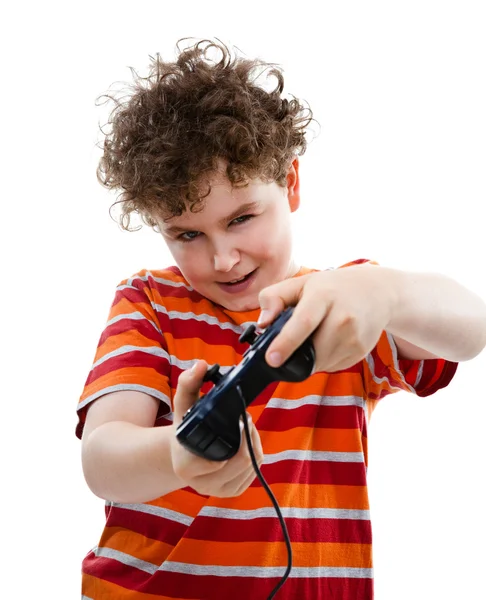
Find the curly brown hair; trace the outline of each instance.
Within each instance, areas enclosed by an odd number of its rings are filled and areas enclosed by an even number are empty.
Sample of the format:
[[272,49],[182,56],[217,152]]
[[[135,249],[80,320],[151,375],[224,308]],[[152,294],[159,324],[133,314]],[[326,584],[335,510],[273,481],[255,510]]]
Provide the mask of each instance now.
[[[114,205],[122,203],[120,226],[130,232],[141,228],[130,229],[130,215],[134,212],[139,214],[145,224],[157,228],[157,219],[180,215],[188,208],[194,213],[211,188],[201,189],[202,176],[215,171],[220,160],[225,161],[227,176],[234,187],[245,186],[254,177],[284,186],[291,161],[306,150],[306,128],[313,119],[311,109],[294,97],[290,100],[280,98],[285,84],[281,68],[274,64],[233,56],[227,46],[219,41],[202,40],[181,51],[182,38],[176,45],[178,55],[175,62],[164,62],[158,53],[152,57],[148,77],[141,77],[131,68],[134,80],[125,96],[109,93],[99,97],[115,104],[106,123],[110,130],[104,134],[103,153],[97,169],[98,181],[107,188],[121,190]],[[266,71],[277,79],[274,90],[267,90],[256,81]],[[210,56],[212,52],[221,53],[219,62]]]

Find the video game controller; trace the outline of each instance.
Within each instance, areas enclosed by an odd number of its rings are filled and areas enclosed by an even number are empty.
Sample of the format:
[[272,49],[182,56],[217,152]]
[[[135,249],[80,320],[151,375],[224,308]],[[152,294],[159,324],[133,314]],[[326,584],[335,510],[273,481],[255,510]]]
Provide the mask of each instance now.
[[176,437],[183,446],[198,456],[215,461],[225,461],[237,453],[241,443],[240,417],[243,412],[242,400],[237,390],[239,386],[247,407],[273,381],[302,382],[311,375],[315,364],[315,350],[309,338],[279,367],[271,367],[265,360],[265,353],[271,343],[291,316],[294,308],[288,307],[260,334],[256,333],[256,325],[249,325],[239,339],[240,343],[247,342],[251,344],[244,354],[241,362],[223,375],[219,371],[220,365],[214,364],[207,372],[203,380],[215,382],[215,386],[198,400],[185,414],[176,431]]

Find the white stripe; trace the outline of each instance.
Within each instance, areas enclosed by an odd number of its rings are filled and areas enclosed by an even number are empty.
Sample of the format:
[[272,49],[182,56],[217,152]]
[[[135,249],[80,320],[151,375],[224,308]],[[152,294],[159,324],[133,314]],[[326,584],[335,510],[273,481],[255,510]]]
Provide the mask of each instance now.
[[165,508],[147,504],[137,503],[129,504],[113,502],[110,504],[115,507],[153,515],[183,524],[187,526],[191,525],[194,520],[194,518],[185,514]]
[[149,277],[159,284],[174,287],[184,287],[190,291],[194,291],[192,287],[187,285],[183,281],[179,282],[174,281],[170,279],[156,277],[149,271],[147,271],[147,275],[143,276],[138,275],[131,278],[127,280],[127,285],[122,285],[118,286],[118,289],[122,289],[126,287],[130,287],[138,291],[144,291],[133,285],[133,281],[140,281],[147,282],[149,279]]
[[416,379],[414,386],[416,388],[418,387],[422,377],[423,373],[424,364],[424,360],[421,360],[418,369],[418,371]]
[[346,406],[356,406],[364,408],[365,402],[363,398],[358,396],[332,396],[308,395],[298,399],[271,398],[267,404],[267,408],[293,409],[308,405]]
[[278,453],[265,455],[264,464],[272,464],[287,460],[312,461],[327,461],[334,462],[357,463],[364,463],[364,456],[363,452],[340,452],[326,451],[298,450],[294,449],[292,450],[286,450]]
[[170,362],[170,356],[165,350],[160,347],[156,346],[147,347],[131,345],[126,345],[120,347],[113,351],[108,353],[101,358],[93,364],[92,369],[96,368],[98,366],[107,360],[111,358],[132,352],[140,352],[163,358],[169,362]]
[[126,391],[139,391],[150,395],[160,400],[165,403],[171,412],[171,406],[169,397],[157,389],[142,385],[126,383],[121,383],[121,384],[110,386],[102,389],[89,396],[81,402],[79,404],[77,409],[79,410],[100,397],[111,392]]
[[[175,366],[184,371],[191,368],[195,363],[197,359],[182,360],[178,359],[175,355],[169,355],[169,358],[171,366]],[[222,375],[224,375],[231,369],[236,365],[220,366],[219,370]],[[208,362],[208,369],[214,365]]]
[[167,315],[170,320],[178,319],[179,320],[194,320],[198,322],[202,322],[216,326],[223,330],[231,330],[238,334],[242,333],[244,329],[251,324],[257,325],[255,321],[249,321],[245,322],[240,325],[236,325],[230,322],[220,322],[217,317],[204,313],[200,314],[196,314],[192,312],[168,311],[165,306],[158,304],[153,304],[154,308],[159,312]]
[[145,321],[151,325],[155,328],[157,332],[162,333],[158,325],[144,315],[138,311],[135,311],[130,313],[118,315],[109,320],[106,324],[106,328],[117,322],[124,319],[133,320],[141,320]]
[[[367,363],[374,382],[379,386],[386,381],[391,388],[391,389],[396,391],[403,390],[403,388],[396,385],[392,384],[389,378],[385,376],[380,378],[376,376],[375,369],[375,363],[371,353],[364,357]],[[414,391],[412,387],[405,380],[401,371],[398,366],[397,353],[396,346],[394,342],[393,338],[390,334],[386,333],[391,347],[393,359],[393,367],[400,379],[407,388],[412,392]]]
[[[258,577],[262,578],[271,577],[281,577],[286,567],[236,566],[203,565],[199,565],[170,561],[165,561],[158,570],[195,575],[210,575],[222,577]],[[291,578],[319,578],[328,577],[351,578],[373,578],[373,570],[369,568],[337,567],[293,567],[289,576]]]
[[[310,519],[342,519],[365,520],[370,520],[370,510],[351,509],[311,508],[284,507],[280,506],[283,518]],[[217,507],[213,506],[204,506],[198,515],[238,520],[250,520],[258,518],[265,518],[272,517],[277,518],[276,513],[273,507],[264,507],[256,509],[243,510]]]
[[109,548],[104,547],[100,548],[99,547],[94,550],[95,555],[98,557],[110,558],[128,566],[142,570],[152,575],[158,571],[158,565],[133,557],[132,555]]

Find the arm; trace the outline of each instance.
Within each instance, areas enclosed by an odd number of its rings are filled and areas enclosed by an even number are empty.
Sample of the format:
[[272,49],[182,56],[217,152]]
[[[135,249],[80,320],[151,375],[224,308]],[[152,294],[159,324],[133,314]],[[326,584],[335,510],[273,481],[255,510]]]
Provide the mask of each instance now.
[[258,296],[262,310],[259,321],[259,326],[266,327],[285,306],[295,305],[294,313],[267,350],[266,361],[273,366],[281,365],[310,334],[316,349],[316,371],[332,372],[348,368],[366,357],[375,346],[384,329],[396,338],[400,358],[420,359],[438,357],[455,362],[471,359],[481,352],[486,343],[486,305],[478,296],[450,278],[437,274],[413,273],[366,264],[329,271],[323,271],[285,280],[262,290]]
[[170,438],[174,436],[173,426],[154,427],[159,401],[144,393],[133,391],[123,391],[108,394],[95,401],[88,411],[82,439],[82,463],[85,478],[92,492],[102,498],[114,501],[128,503],[144,502],[169,493],[186,485],[175,475],[172,465],[170,443]]
[[[178,441],[175,436],[176,429],[187,409],[197,401],[204,376],[207,370],[207,363],[201,360],[196,362],[192,369],[180,374],[174,399],[174,424],[168,426],[154,427],[159,401],[143,392],[125,391],[106,394],[95,401],[87,413],[82,442],[82,461],[85,478],[91,490],[100,498],[123,503],[138,503],[147,502],[184,487],[191,487],[200,494],[221,497],[230,497],[239,495],[249,487],[256,477],[246,442],[242,443],[236,455],[226,461],[210,461],[191,454]],[[261,466],[264,457],[260,437],[254,424],[250,423],[251,441],[257,462]]]
[[450,278],[442,275],[431,273],[413,273],[380,267],[376,267],[392,290],[393,301],[390,319],[386,330],[394,336],[401,357],[415,359],[439,357],[455,362],[469,360],[479,354],[486,344],[486,304],[478,296]]

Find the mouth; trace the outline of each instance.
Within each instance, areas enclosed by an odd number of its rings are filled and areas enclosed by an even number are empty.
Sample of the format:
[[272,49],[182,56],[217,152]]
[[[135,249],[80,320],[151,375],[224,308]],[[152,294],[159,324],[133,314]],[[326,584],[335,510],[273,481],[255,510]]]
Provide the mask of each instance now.
[[246,275],[237,279],[234,279],[230,281],[226,282],[218,282],[219,284],[228,285],[233,285],[239,283],[241,283],[245,281],[254,273],[256,269],[250,272]]
[[219,286],[228,291],[232,290],[233,291],[242,291],[248,287],[255,277],[258,268],[257,268],[241,278],[232,280],[227,282],[218,282]]

